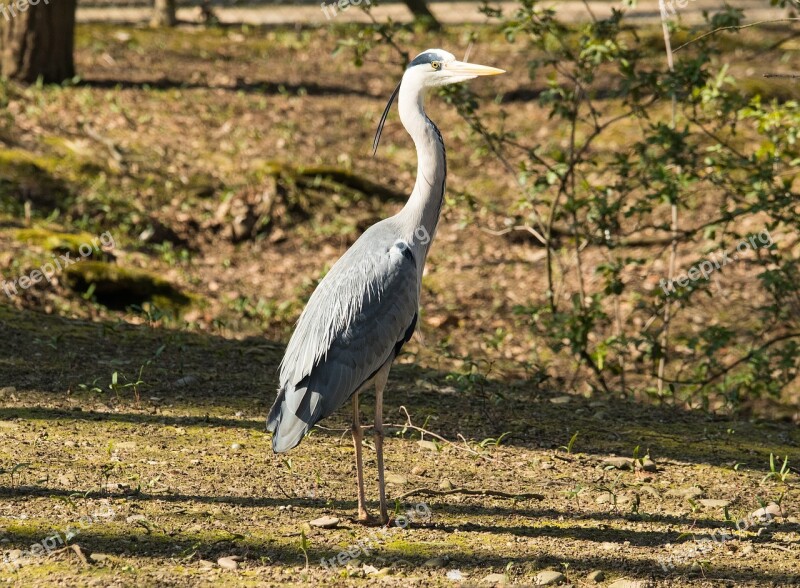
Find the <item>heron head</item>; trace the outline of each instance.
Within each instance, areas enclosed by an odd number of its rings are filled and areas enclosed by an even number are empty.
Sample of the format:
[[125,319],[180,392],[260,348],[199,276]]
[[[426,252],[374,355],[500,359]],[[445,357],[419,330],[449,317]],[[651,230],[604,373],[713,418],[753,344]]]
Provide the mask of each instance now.
[[415,82],[424,88],[438,87],[465,81],[481,76],[487,76],[505,73],[502,69],[464,62],[456,60],[454,55],[441,49],[429,49],[416,56],[409,64],[403,77],[403,83],[410,82]]
[[399,93],[401,86],[409,85],[423,94],[426,89],[444,86],[469,80],[481,76],[486,76],[502,74],[505,70],[456,60],[454,55],[441,49],[429,49],[416,56],[409,64],[400,83],[390,97],[379,123],[373,144],[373,157],[376,152],[385,122],[393,102]]

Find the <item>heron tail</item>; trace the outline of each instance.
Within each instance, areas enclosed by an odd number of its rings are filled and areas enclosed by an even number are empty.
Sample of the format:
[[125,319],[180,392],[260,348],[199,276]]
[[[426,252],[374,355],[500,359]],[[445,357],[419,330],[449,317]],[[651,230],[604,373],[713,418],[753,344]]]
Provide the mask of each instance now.
[[275,453],[283,453],[297,446],[306,434],[321,417],[321,406],[318,393],[313,392],[307,388],[307,381],[297,386],[285,386],[280,389],[267,420],[267,430],[273,433],[272,440],[272,448]]

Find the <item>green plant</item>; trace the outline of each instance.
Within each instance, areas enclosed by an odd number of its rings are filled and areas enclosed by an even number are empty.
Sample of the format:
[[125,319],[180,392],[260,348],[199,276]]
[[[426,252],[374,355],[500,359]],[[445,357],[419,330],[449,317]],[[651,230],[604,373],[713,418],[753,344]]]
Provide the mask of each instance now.
[[788,454],[784,459],[780,469],[777,468],[776,460],[776,456],[771,453],[769,458],[770,472],[763,477],[761,481],[762,484],[769,480],[773,479],[785,484],[787,479],[791,473],[791,469],[788,465]]

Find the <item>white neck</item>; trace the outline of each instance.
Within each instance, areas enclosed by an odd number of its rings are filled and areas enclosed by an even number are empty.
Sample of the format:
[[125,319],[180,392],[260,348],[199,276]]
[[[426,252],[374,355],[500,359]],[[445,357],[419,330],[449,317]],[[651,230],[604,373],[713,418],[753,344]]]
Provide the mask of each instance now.
[[[411,78],[402,82],[399,95],[399,110],[401,122],[414,141],[417,153],[418,167],[415,185],[411,195],[405,206],[397,216],[405,237],[409,239],[413,250],[422,252],[422,265],[435,235],[444,196],[446,173],[446,162],[444,145],[438,130],[425,114],[423,106],[424,92],[415,79]],[[419,244],[420,236],[427,235],[425,244]]]

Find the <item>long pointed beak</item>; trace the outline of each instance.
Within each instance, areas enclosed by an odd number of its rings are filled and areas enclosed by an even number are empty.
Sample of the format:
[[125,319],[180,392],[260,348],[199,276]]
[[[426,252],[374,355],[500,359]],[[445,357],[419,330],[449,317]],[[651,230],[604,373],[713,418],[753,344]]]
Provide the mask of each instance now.
[[505,70],[487,66],[457,61],[452,61],[452,62],[444,64],[444,68],[450,72],[457,75],[486,76],[496,75],[505,73]]

